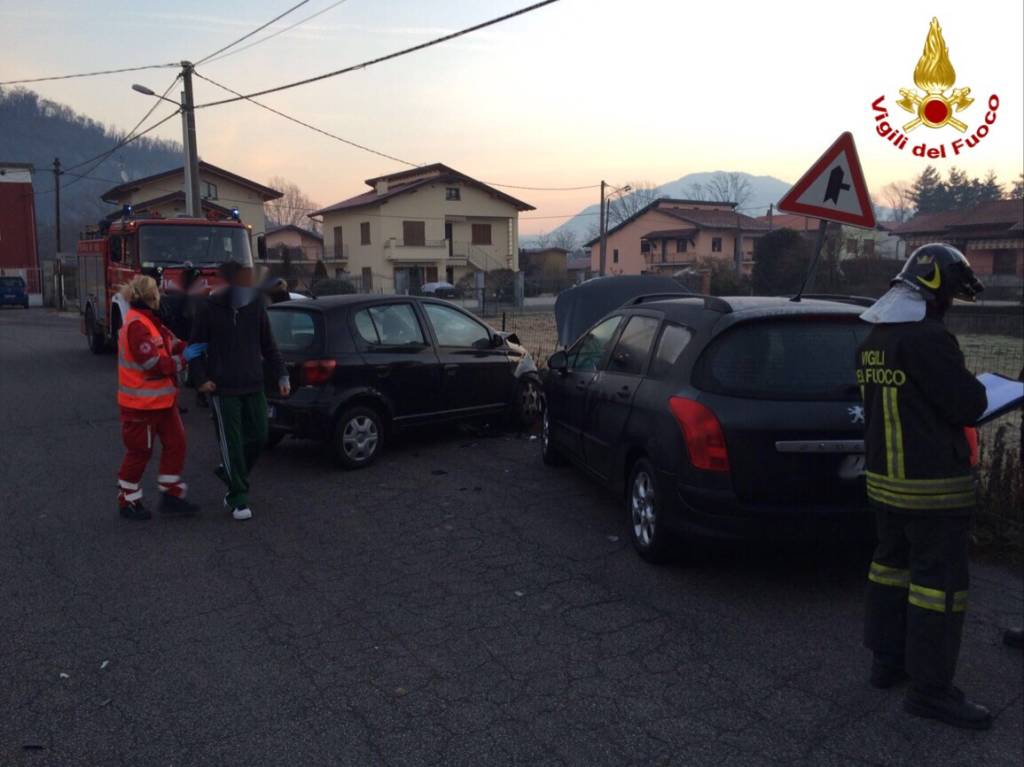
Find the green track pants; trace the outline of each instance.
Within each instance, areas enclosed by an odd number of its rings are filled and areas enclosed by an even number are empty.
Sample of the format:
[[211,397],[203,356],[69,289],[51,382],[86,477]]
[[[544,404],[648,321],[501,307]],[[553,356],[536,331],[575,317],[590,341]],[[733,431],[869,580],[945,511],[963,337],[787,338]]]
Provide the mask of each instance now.
[[248,507],[249,474],[266,443],[268,434],[267,401],[263,392],[241,395],[214,395],[210,398],[216,424],[222,463],[228,478],[227,504],[233,508]]

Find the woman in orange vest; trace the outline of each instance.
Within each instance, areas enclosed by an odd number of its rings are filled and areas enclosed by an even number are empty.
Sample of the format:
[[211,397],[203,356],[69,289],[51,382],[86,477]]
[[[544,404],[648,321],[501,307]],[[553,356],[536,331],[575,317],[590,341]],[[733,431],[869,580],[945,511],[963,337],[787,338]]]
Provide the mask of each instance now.
[[129,302],[130,307],[118,335],[118,401],[121,411],[122,437],[126,452],[118,476],[119,495],[118,502],[121,516],[134,520],[150,519],[151,514],[143,504],[140,482],[150,458],[157,437],[162,445],[159,467],[158,483],[161,494],[160,512],[171,514],[189,514],[198,511],[198,506],[186,500],[187,487],[181,478],[186,452],[186,437],[177,405],[178,376],[188,360],[203,352],[199,345],[188,347],[164,326],[157,313],[160,301],[158,285],[152,277],[139,275],[122,287],[119,294]]

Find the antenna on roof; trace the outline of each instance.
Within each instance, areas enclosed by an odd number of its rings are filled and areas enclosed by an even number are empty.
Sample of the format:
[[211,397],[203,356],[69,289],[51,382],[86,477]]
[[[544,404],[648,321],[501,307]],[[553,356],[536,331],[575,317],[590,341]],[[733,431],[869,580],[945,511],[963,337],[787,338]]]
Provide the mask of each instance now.
[[797,293],[791,300],[793,302],[800,302],[803,294],[808,285],[812,283],[825,239],[829,222],[824,219],[820,219],[818,234],[814,254],[809,265],[803,281]]

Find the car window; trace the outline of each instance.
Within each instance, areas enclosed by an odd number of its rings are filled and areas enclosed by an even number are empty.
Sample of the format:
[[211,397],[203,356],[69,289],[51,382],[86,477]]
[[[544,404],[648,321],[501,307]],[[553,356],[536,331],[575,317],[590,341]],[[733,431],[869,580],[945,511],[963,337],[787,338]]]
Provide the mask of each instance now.
[[570,369],[581,372],[594,371],[603,357],[604,353],[620,322],[622,316],[618,315],[604,320],[589,331],[573,345],[568,354]]
[[691,340],[693,335],[692,331],[685,327],[671,323],[666,323],[660,336],[647,376],[654,378],[659,378],[667,375]]
[[433,328],[440,346],[474,348],[490,348],[492,333],[487,327],[456,310],[439,304],[423,303],[424,308]]
[[639,375],[643,370],[648,358],[652,343],[660,323],[658,319],[651,317],[637,315],[629,318],[618,340],[610,358],[608,366],[609,371],[635,375]]
[[0,287],[7,288],[21,289],[24,288],[24,282],[21,277],[0,277]]
[[368,307],[355,313],[354,319],[357,331],[361,338],[369,344],[381,346],[422,346],[426,344],[423,333],[411,304],[400,303]]
[[288,309],[267,311],[273,335],[279,349],[283,352],[307,352],[320,348],[322,342],[319,330],[319,318],[311,312]]
[[764,399],[819,400],[841,400],[857,397],[855,369],[856,350],[872,326],[856,319],[803,317],[798,319],[754,321],[738,325],[717,338],[701,356],[695,369],[694,382],[700,389],[726,395]]

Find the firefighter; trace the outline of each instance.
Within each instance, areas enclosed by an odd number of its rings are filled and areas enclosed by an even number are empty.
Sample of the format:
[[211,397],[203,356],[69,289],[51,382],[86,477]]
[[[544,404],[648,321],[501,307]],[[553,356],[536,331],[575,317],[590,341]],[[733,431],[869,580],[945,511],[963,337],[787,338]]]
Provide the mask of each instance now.
[[121,411],[122,437],[126,452],[118,476],[120,515],[128,519],[145,520],[150,518],[150,512],[143,504],[143,493],[140,483],[158,437],[162,445],[158,481],[161,493],[160,512],[170,514],[190,514],[198,511],[198,506],[186,500],[187,487],[181,478],[186,452],[186,437],[177,406],[177,377],[188,361],[202,351],[201,347],[188,347],[171,333],[158,316],[160,296],[156,281],[150,276],[138,275],[120,289],[120,294],[131,304],[118,335],[118,401]]
[[908,713],[965,728],[986,729],[992,724],[989,710],[966,699],[953,684],[968,595],[968,538],[976,495],[965,428],[976,422],[988,405],[984,387],[967,369],[956,339],[941,322],[954,298],[971,301],[983,289],[962,253],[948,244],[928,244],[913,252],[885,295],[861,316],[874,326],[858,350],[856,374],[864,403],[867,493],[876,511],[878,542],[868,574],[865,645],[875,653],[870,677],[871,685],[884,690],[910,678],[904,708]]

